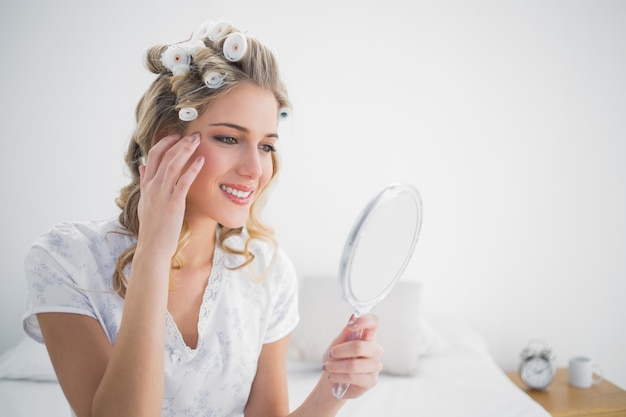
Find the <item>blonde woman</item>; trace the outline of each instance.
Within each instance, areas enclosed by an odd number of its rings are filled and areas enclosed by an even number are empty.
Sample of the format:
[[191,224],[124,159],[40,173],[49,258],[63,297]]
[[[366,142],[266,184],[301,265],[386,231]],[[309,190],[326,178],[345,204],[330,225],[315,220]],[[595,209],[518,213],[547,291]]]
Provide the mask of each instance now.
[[[117,201],[121,211],[117,218],[59,224],[35,242],[25,259],[29,296],[23,323],[28,335],[45,343],[66,398],[75,416],[242,416],[334,416],[347,399],[355,398],[375,385],[381,366],[381,350],[375,339],[378,322],[372,314],[351,321],[325,352],[320,380],[306,400],[290,414],[287,391],[286,358],[289,337],[298,322],[296,276],[292,263],[275,243],[271,230],[259,220],[259,211],[279,168],[277,156],[279,118],[290,108],[287,94],[279,75],[275,58],[267,47],[225,22],[202,25],[189,41],[150,48],[145,54],[145,65],[158,76],[139,103],[136,112],[137,124],[126,158],[132,181],[121,192]],[[336,400],[331,391],[336,383],[351,383],[344,399]],[[364,329],[364,340],[349,341],[350,331]]]

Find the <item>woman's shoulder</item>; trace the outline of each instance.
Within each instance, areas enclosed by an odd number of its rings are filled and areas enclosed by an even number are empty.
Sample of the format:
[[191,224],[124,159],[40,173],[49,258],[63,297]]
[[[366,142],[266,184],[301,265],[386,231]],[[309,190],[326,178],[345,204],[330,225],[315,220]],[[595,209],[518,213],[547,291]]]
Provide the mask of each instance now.
[[59,239],[64,240],[88,240],[97,237],[103,237],[112,232],[124,232],[117,218],[111,217],[101,219],[78,221],[65,221],[54,224],[36,240],[36,242],[55,241]]
[[96,252],[101,251],[106,247],[121,245],[127,246],[129,239],[133,238],[127,234],[117,219],[113,217],[100,219],[81,221],[67,221],[58,223],[54,225],[46,232],[37,238],[31,247],[31,251],[43,250],[49,253],[54,253],[62,255],[66,255],[80,253],[85,251]]

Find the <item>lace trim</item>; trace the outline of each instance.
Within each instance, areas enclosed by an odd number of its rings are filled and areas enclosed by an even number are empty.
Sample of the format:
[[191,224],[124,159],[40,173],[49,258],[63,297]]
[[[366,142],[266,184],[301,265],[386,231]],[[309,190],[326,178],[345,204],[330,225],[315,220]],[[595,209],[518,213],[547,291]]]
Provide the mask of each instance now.
[[166,325],[166,340],[171,341],[166,345],[173,363],[178,364],[183,359],[187,359],[196,354],[204,340],[204,336],[208,318],[214,307],[217,299],[222,290],[224,278],[224,256],[217,247],[214,253],[214,260],[213,265],[203,297],[199,312],[198,323],[198,341],[195,349],[193,349],[186,344],[174,320],[169,311],[166,312],[167,316]]

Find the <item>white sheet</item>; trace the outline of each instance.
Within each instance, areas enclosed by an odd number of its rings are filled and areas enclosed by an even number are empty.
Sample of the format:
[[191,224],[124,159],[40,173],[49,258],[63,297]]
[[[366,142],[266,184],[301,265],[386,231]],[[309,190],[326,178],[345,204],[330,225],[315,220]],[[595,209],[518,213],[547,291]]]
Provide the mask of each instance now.
[[69,406],[62,392],[59,384],[55,382],[43,382],[27,380],[8,380],[0,379],[0,415],[7,417],[68,417],[71,415]]
[[[382,416],[405,417],[417,417],[421,416],[436,417],[458,416],[467,417],[550,417],[549,413],[514,384],[509,379],[490,356],[484,339],[465,326],[455,323],[438,320],[433,325],[441,334],[446,343],[438,352],[421,358],[417,374],[412,377],[398,377],[387,375],[381,375],[377,386],[359,399],[347,403],[340,412],[339,416],[378,417]],[[320,372],[303,369],[303,365],[291,366],[290,379],[290,402],[293,407],[302,401],[317,381]]]
[[[444,343],[427,356],[421,358],[417,374],[412,377],[399,377],[381,375],[378,385],[359,399],[348,402],[338,416],[378,417],[382,416],[405,417],[425,416],[430,417],[447,417],[451,416],[476,417],[550,417],[547,412],[510,381],[489,354],[484,339],[463,325],[443,320],[429,320],[433,328],[439,332]],[[26,380],[0,380],[0,415],[14,417],[70,417],[69,408],[57,383]],[[321,368],[319,364],[298,363],[291,362],[289,369],[289,394],[291,407],[296,407],[308,394],[319,378]]]

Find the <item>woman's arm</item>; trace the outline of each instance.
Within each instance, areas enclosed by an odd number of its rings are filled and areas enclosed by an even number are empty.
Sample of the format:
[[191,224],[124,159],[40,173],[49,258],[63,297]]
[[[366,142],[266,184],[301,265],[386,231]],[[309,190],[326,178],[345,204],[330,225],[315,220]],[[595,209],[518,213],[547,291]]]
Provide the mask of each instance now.
[[78,417],[91,415],[92,400],[104,373],[111,354],[112,348],[99,322],[95,319],[85,315],[62,313],[39,313],[37,317],[48,352],[58,379],[67,400]]
[[170,136],[159,141],[149,152],[146,166],[140,167],[141,189],[138,211],[140,227],[125,298],[123,314],[115,345],[111,346],[98,322],[92,318],[63,313],[40,313],[38,318],[44,339],[63,390],[77,416],[114,416],[119,417],[161,416],[164,387],[164,358],[165,330],[171,261],[176,249],[183,220],[187,191],[203,164],[203,160],[189,161],[199,142],[197,137],[191,136],[181,140],[178,136]]
[[[359,397],[376,384],[382,365],[380,361],[382,350],[375,340],[375,335],[378,328],[378,320],[375,315],[369,314],[351,321],[331,344],[323,359],[324,371],[315,387],[300,407],[288,415],[288,398],[286,366],[286,359],[289,337],[264,345],[259,361],[257,372],[245,412],[245,417],[283,417],[287,415],[294,417],[316,417],[335,416],[347,399]],[[342,400],[335,399],[332,394],[332,388],[335,383],[351,383],[350,387]],[[350,333],[363,329],[363,339],[349,341]]]
[[289,335],[275,342],[265,344],[262,349],[259,359],[255,378],[252,385],[250,394],[244,412],[245,417],[283,417],[287,415],[289,411],[286,366],[286,358],[290,335]]
[[[111,346],[98,320],[88,316],[64,313],[41,313],[37,316],[44,340],[60,384],[69,403],[78,417],[103,415],[128,416],[157,416],[161,414],[163,387],[163,358],[165,321],[167,304],[167,289],[168,274],[166,269],[165,277],[143,280],[139,278],[140,271],[131,275],[121,326],[115,346]],[[143,288],[132,288],[142,281],[147,285]],[[158,285],[159,281],[164,281],[165,285]]]
[[164,387],[164,355],[166,315],[169,280],[169,257],[166,265],[160,265],[156,259],[154,265],[146,265],[155,257],[139,253],[139,247],[133,264],[126,295],[123,315],[117,339],[112,351],[103,376],[98,388],[93,397],[92,416],[161,416]]

